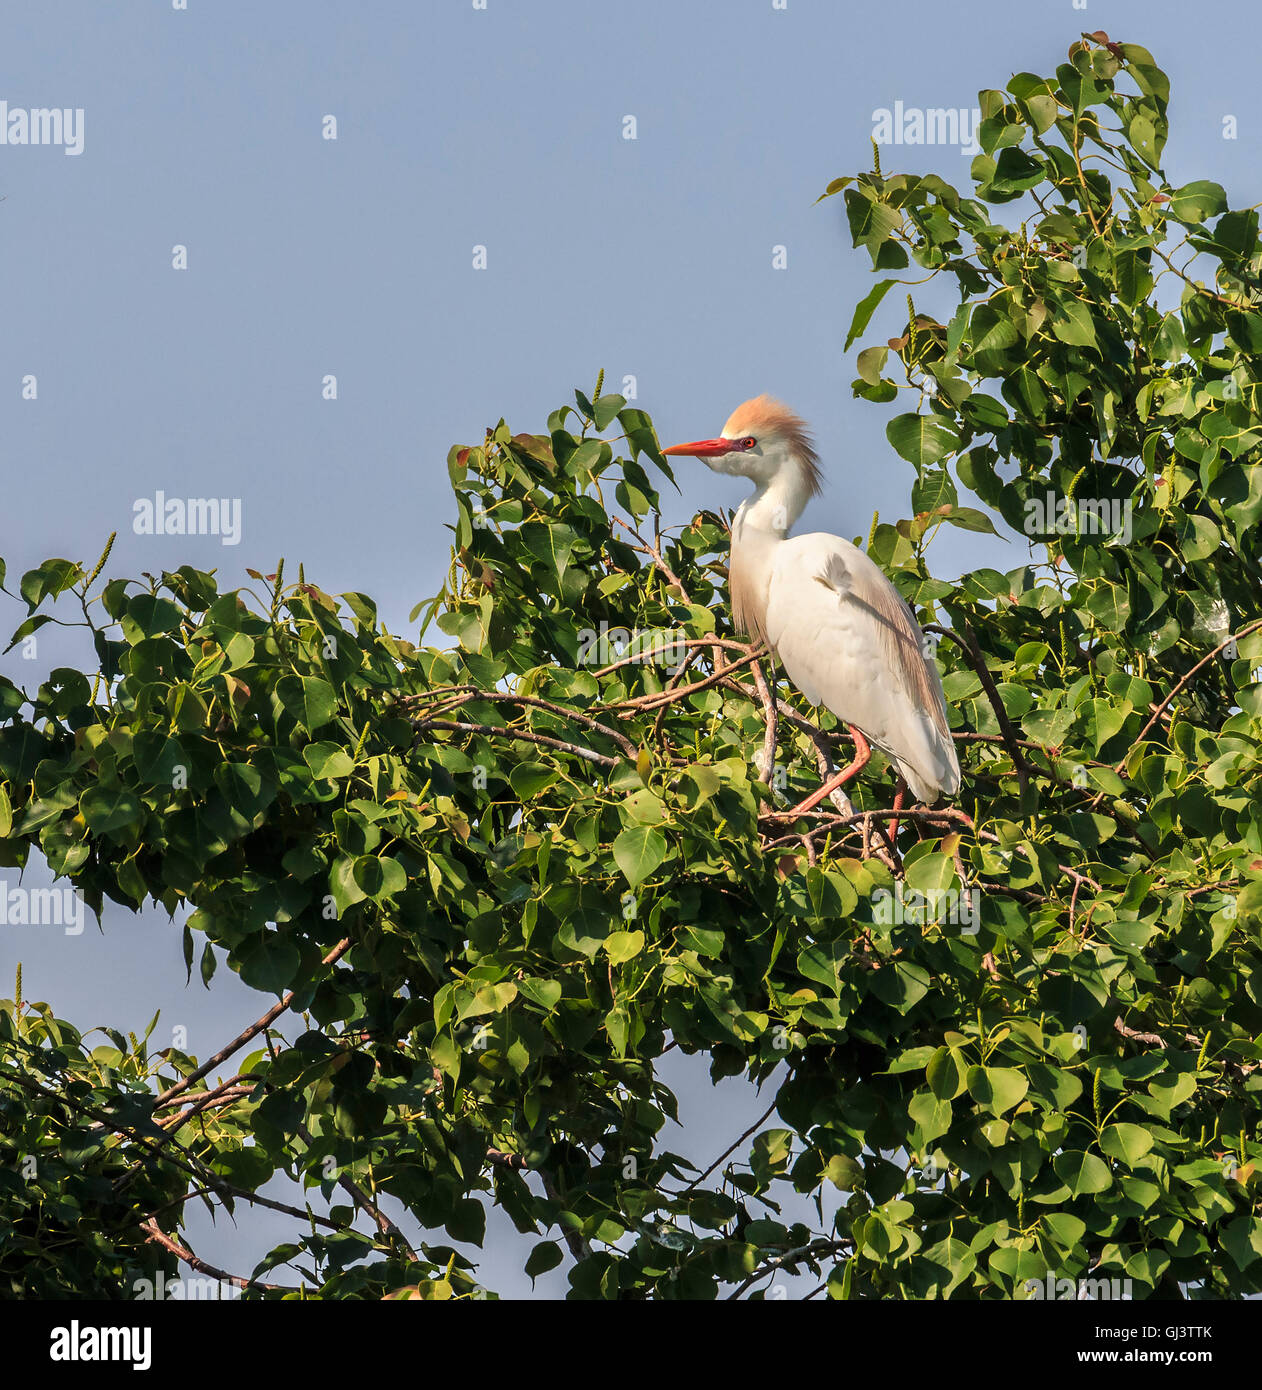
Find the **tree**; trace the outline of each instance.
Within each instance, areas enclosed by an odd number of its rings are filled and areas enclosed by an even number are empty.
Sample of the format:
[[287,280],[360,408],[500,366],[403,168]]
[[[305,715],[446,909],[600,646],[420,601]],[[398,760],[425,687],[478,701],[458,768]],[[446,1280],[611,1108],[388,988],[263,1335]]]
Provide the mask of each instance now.
[[[910,305],[901,336],[860,353],[855,395],[884,403],[911,389],[917,407],[890,420],[889,442],[915,469],[911,519],[873,526],[868,545],[935,636],[965,773],[962,805],[912,812],[889,839],[893,776],[878,755],[853,791],[855,810],[789,811],[846,752],[849,737],[732,629],[724,593],[725,520],[705,511],[677,532],[661,530],[655,477],[671,478],[648,416],[598,389],[549,417],[546,436],[495,430],[448,458],[458,517],[449,579],[425,612],[454,645],[420,647],[386,632],[370,599],[271,574],[239,594],[187,566],[141,586],[53,559],[22,577],[23,637],[75,606],[92,631],[99,671],[55,670],[33,695],[0,681],[0,856],[18,866],[36,849],[94,905],[157,902],[181,914],[186,964],[211,977],[216,944],[246,982],[281,998],[237,1043],[204,1061],[118,1033],[101,1049],[17,990],[0,1021],[0,1271],[25,1294],[106,1293],[195,1257],[180,1240],[187,1200],[241,1208],[276,1171],[348,1201],[313,1221],[295,1203],[295,1235],[249,1275],[251,1296],[284,1297],[269,1271],[293,1259],[313,1295],[473,1297],[487,1199],[538,1238],[527,1272],[568,1264],[574,1298],[763,1297],[778,1272],[812,1272],[830,1297],[1007,1298],[1060,1290],[1055,1280],[1130,1280],[1135,1297],[1231,1297],[1262,1289],[1262,1227],[1257,1214],[1262,854],[1257,518],[1262,509],[1258,218],[1206,181],[1170,187],[1159,169],[1169,84],[1144,49],[1092,34],[1055,73],[986,93],[971,197],[933,176],[865,174],[831,184],[876,269],[954,277],[960,304],[945,325]],[[662,1134],[677,1105],[654,1065],[673,1047],[774,1088],[775,1124],[713,1156],[669,1152]],[[990,529],[990,514],[958,502],[961,487],[1032,541],[1027,565],[936,579],[926,554],[941,525]],[[378,1205],[388,1196],[446,1244],[412,1241]],[[856,310],[850,339],[862,335],[894,278],[886,277]],[[791,1194],[816,1196],[816,1221],[782,1215]],[[993,219],[1024,197],[1019,228]]]

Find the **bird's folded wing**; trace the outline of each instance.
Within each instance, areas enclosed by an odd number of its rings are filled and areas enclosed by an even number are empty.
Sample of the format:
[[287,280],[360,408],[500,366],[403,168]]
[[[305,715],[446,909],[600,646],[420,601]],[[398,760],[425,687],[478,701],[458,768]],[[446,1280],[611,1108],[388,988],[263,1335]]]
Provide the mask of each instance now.
[[951,792],[959,779],[940,677],[922,647],[923,638],[910,609],[883,572],[861,550],[840,538],[815,532],[783,543],[768,585],[767,634],[789,675],[811,702],[823,704],[844,720],[859,727],[879,746],[920,770],[920,780]]

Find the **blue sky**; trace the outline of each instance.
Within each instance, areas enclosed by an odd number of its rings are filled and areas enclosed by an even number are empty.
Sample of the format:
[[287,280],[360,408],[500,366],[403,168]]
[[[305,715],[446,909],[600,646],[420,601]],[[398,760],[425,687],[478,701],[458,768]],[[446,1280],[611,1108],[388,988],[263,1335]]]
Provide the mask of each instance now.
[[[818,0],[604,0],[373,0],[361,5],[302,0],[24,4],[3,0],[0,96],[12,108],[83,108],[83,151],[0,145],[0,227],[5,265],[0,342],[1,552],[13,577],[53,554],[92,562],[115,529],[111,576],[196,564],[234,585],[282,556],[326,589],[369,592],[395,632],[445,575],[451,514],[445,455],[504,416],[515,431],[543,431],[548,413],[605,368],[609,390],[631,377],[664,442],[714,434],[736,403],[765,389],[784,398],[813,423],[829,479],[803,524],[852,536],[906,512],[911,473],[883,437],[890,410],[850,398],[854,356],[841,351],[853,307],[872,283],[866,252],[851,250],[840,201],[813,202],[831,177],[869,167],[874,110],[895,105],[972,108],[978,92],[1021,70],[1052,71],[1082,28],[1147,45],[1172,79],[1170,179],[1216,178],[1237,207],[1260,201],[1257,7],[1243,3],[1002,3],[855,5]],[[23,959],[27,991],[77,1023],[142,1029],[156,1009],[206,1056],[267,1004],[222,972],[209,992],[184,984],[178,931],[162,915],[113,909],[79,936],[0,926],[0,981]],[[133,504],[156,495],[240,499],[241,540],[134,534]],[[713,1094],[695,1070],[681,1081],[692,1132],[729,1141],[766,1105],[732,1082]],[[956,532],[934,544],[935,570],[948,577],[981,563],[1015,568],[1026,548]],[[74,638],[45,628],[28,660],[10,652],[0,670],[32,689],[52,666],[87,662]],[[738,504],[743,486],[681,461],[682,494],[666,499],[669,524],[708,504]],[[285,1231],[250,1218],[251,1232],[195,1229],[198,1253],[243,1266]],[[967,181],[969,159],[955,148],[886,148],[882,164]],[[487,1282],[507,1292],[530,1293],[500,1244],[487,1257]],[[900,327],[906,308],[892,293],[865,340],[881,340]],[[16,628],[25,609],[0,595],[0,627]],[[174,247],[187,247],[187,270],[172,269]],[[1222,138],[1226,115],[1238,119],[1238,139]],[[923,289],[917,307],[947,309]]]

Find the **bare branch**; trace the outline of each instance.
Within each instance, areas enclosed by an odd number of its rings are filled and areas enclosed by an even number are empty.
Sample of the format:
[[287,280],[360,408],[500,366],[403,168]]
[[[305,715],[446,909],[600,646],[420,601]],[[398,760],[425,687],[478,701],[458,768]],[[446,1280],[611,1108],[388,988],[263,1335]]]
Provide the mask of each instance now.
[[[266,1029],[291,1006],[295,994],[291,990],[259,1019],[244,1030],[226,1046],[191,1073],[159,1094],[155,1099],[154,1106],[155,1110],[203,1078],[235,1053],[250,1040]],[[323,965],[332,964],[348,950],[351,943],[349,938],[342,938],[322,960]]]

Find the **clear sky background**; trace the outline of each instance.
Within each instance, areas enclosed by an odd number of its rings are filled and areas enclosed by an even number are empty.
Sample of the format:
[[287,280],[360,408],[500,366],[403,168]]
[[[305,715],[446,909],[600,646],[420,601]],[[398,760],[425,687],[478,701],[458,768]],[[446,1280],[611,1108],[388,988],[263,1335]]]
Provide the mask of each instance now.
[[[606,369],[607,391],[631,377],[664,442],[713,435],[737,403],[763,390],[781,396],[813,423],[829,482],[803,521],[807,528],[866,535],[874,509],[891,521],[907,512],[911,471],[884,440],[891,409],[851,399],[854,353],[841,352],[853,307],[873,283],[866,252],[851,250],[840,198],[813,203],[830,178],[870,167],[874,109],[975,106],[977,91],[1024,69],[1050,74],[1084,28],[1146,45],[1172,78],[1169,178],[1219,180],[1235,207],[1262,201],[1259,8],[1248,0],[1088,0],[910,0],[883,5],[808,0],[504,0],[186,0],[61,0],[55,5],[0,0],[0,97],[12,108],[83,107],[83,151],[0,145],[0,550],[12,579],[51,555],[93,562],[115,529],[111,577],[194,564],[233,586],[284,557],[327,591],[367,591],[394,632],[446,573],[451,508],[445,454],[505,417],[514,431],[543,432],[548,413]],[[178,924],[108,906],[102,932],[0,927],[0,991],[21,958],[26,991],[81,1027],[102,1023],[140,1031],[159,1007],[158,1048],[182,1024],[192,1052],[208,1056],[268,1005],[227,973],[185,988]],[[674,1063],[689,1133],[665,1141],[707,1164],[766,1106],[737,1082],[710,1089],[703,1066]],[[156,494],[241,499],[242,539],[134,535],[133,502]],[[197,1253],[244,1270],[290,1228],[264,1213],[239,1215],[241,1230],[190,1227]],[[935,572],[1022,564],[1026,545],[951,532],[934,544]],[[737,505],[745,485],[681,460],[682,495],[666,494],[667,523],[681,523],[700,505]],[[32,690],[51,667],[89,661],[74,636],[43,628],[34,657],[4,656],[0,670]],[[507,1222],[491,1222],[483,1278],[503,1293],[530,1296],[521,1247]],[[882,166],[967,182],[969,158],[954,147],[885,148]],[[899,332],[906,305],[892,293],[864,341]],[[17,627],[26,608],[0,595],[0,636]],[[950,312],[926,286],[916,307]],[[564,1293],[560,1270],[535,1295]],[[171,268],[175,246],[187,246],[187,270]],[[337,400],[321,396],[327,374],[337,377]]]

